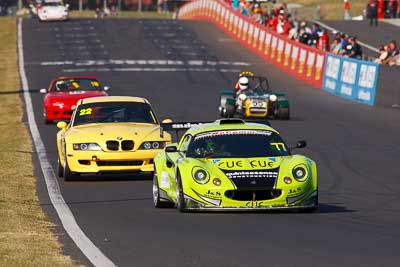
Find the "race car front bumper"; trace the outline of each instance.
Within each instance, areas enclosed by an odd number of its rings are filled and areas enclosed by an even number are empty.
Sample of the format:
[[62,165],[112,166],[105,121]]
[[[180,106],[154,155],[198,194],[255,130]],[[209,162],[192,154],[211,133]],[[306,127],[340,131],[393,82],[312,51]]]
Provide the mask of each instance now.
[[318,191],[312,191],[314,192],[299,195],[297,200],[291,203],[291,198],[283,196],[284,201],[283,202],[277,199],[276,201],[235,201],[235,204],[231,205],[227,205],[221,200],[219,205],[207,205],[185,194],[184,197],[186,206],[186,210],[199,211],[251,211],[258,210],[262,211],[275,210],[299,210],[303,209],[305,210],[314,209],[318,208]]

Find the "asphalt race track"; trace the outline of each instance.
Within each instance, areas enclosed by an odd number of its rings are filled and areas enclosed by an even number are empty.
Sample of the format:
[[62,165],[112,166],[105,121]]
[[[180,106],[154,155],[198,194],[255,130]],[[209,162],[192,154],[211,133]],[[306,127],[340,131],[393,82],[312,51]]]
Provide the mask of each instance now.
[[[218,94],[221,89],[232,86],[240,70],[251,70],[268,76],[273,87],[286,92],[290,100],[292,119],[288,121],[272,121],[272,125],[281,132],[289,144],[305,138],[309,147],[297,153],[303,153],[316,160],[318,165],[320,210],[316,213],[270,212],[262,213],[180,213],[174,209],[154,209],[152,201],[152,183],[148,176],[118,176],[69,182],[59,181],[63,196],[71,209],[79,225],[89,238],[118,266],[364,266],[397,266],[400,259],[398,248],[400,237],[400,187],[399,160],[400,112],[394,109],[374,108],[340,99],[298,81],[264,62],[261,58],[249,53],[211,24],[206,22],[157,20],[111,20],[73,20],[63,23],[40,23],[35,20],[23,20],[23,29],[25,66],[38,126],[54,170],[57,162],[55,138],[57,129],[54,125],[45,125],[42,116],[42,96],[36,90],[47,87],[53,77],[74,74],[96,75],[104,84],[112,87],[110,94],[148,97],[160,119],[171,118],[176,121],[213,120],[217,118]],[[54,222],[60,224],[49,201],[40,168],[36,164],[39,196],[44,208]],[[60,236],[65,252],[83,264],[90,264],[67,236]],[[55,230],[64,233],[60,226]]]

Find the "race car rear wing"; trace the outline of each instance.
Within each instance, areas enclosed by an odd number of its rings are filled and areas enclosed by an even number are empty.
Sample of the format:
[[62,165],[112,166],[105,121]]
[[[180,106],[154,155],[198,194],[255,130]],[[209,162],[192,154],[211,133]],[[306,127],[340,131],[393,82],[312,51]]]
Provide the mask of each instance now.
[[208,123],[212,123],[219,122],[220,125],[233,124],[255,123],[263,124],[271,127],[271,123],[267,120],[245,120],[239,119],[233,118],[235,119],[220,119],[220,120],[204,122],[205,121],[185,122],[175,122],[161,123],[160,125],[163,131],[169,132],[173,132],[176,134],[176,138],[179,139],[179,133],[183,133],[182,132],[187,130],[194,126],[203,124]]

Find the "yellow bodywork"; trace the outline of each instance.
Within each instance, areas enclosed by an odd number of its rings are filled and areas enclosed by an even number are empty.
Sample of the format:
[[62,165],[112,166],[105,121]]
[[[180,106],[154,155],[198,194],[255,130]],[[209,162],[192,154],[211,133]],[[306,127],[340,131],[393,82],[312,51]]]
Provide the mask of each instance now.
[[[151,172],[154,170],[153,163],[153,157],[163,149],[146,149],[140,148],[143,143],[147,141],[164,143],[167,144],[171,143],[171,136],[162,130],[159,124],[153,123],[118,122],[108,123],[95,123],[73,126],[73,118],[71,122],[68,126],[64,123],[57,126],[62,129],[57,133],[57,145],[59,160],[62,167],[68,165],[69,169],[72,173],[126,172],[132,171],[145,172]],[[134,97],[111,97],[107,96],[84,99],[79,101],[77,109],[82,104],[105,102],[135,102],[148,103],[146,99]],[[73,144],[94,143],[98,145],[101,149],[97,150],[78,150],[74,149]],[[122,142],[125,140],[134,142],[133,148],[129,150],[122,150]],[[107,146],[107,141],[119,142],[118,150],[110,150]]]

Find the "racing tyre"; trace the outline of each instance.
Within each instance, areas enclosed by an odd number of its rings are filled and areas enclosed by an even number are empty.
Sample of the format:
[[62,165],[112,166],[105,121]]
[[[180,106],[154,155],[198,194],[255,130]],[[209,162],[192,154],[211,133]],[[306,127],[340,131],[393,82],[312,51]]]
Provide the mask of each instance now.
[[58,160],[57,171],[58,177],[63,177],[64,173],[64,169],[62,165],[61,164],[59,157]]
[[233,118],[235,113],[235,106],[230,104],[226,104],[226,108],[225,115],[226,118]]
[[182,185],[181,179],[179,171],[178,170],[177,179],[177,207],[180,212],[186,212],[186,207],[184,199],[184,195]]
[[45,116],[44,118],[44,123],[47,124],[52,124],[53,121],[52,120],[48,120]]
[[160,192],[158,184],[158,180],[156,171],[154,171],[153,180],[153,202],[155,207],[158,208],[169,208],[173,207],[173,203],[166,201],[161,200],[160,196]]
[[288,120],[290,118],[290,114],[289,107],[285,108],[278,108],[277,113],[277,117],[280,119],[284,120]]
[[70,171],[66,158],[64,163],[63,170],[63,176],[65,181],[70,181],[74,180],[75,176],[76,178],[75,174]]
[[226,95],[221,95],[220,98],[220,104],[219,109],[220,113],[220,117],[223,117],[224,119],[226,112],[226,107],[225,109],[226,105],[226,99],[229,97]]

